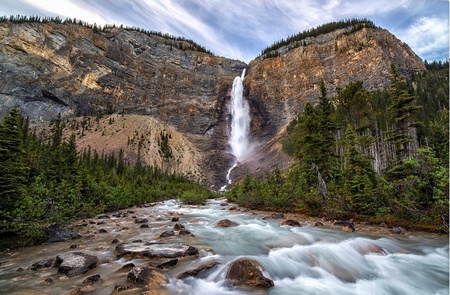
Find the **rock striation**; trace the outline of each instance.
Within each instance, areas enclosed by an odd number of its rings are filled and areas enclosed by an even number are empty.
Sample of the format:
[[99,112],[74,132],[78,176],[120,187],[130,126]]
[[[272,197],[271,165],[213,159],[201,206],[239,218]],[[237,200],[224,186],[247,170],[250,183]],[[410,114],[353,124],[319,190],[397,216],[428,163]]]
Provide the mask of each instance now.
[[[249,101],[251,112],[251,141],[259,143],[252,157],[232,171],[232,180],[240,179],[247,171],[261,175],[277,166],[284,168],[290,160],[281,150],[280,139],[285,127],[294,116],[302,111],[306,102],[317,103],[320,79],[324,79],[329,96],[333,95],[338,87],[343,87],[352,81],[362,80],[366,89],[372,90],[385,89],[389,82],[390,64],[394,63],[406,77],[426,70],[422,60],[406,45],[386,30],[367,27],[351,33],[351,27],[309,38],[299,46],[291,44],[278,49],[278,56],[270,58],[257,57],[247,65],[243,62],[189,49],[189,42],[118,28],[98,30],[74,24],[24,22],[20,23],[1,22],[0,30],[0,120],[11,107],[19,107],[24,115],[29,117],[32,124],[46,124],[59,114],[65,119],[82,121],[107,116],[105,120],[77,133],[80,149],[90,146],[108,153],[123,148],[131,162],[137,158],[137,144],[130,146],[130,140],[138,130],[139,135],[145,134],[147,146],[141,157],[148,164],[156,164],[171,172],[183,173],[217,190],[225,183],[226,172],[235,160],[229,151],[228,139],[230,119],[229,100],[233,80],[245,67],[247,74],[244,80],[244,95]],[[155,143],[160,132],[170,132],[174,155],[172,160],[159,157]],[[65,130],[69,134],[75,130]]]

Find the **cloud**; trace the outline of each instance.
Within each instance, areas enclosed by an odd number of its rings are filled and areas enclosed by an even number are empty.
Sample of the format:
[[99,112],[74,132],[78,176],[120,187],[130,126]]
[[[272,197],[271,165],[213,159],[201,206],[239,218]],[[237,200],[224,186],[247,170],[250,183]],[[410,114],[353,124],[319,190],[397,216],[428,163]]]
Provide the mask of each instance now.
[[210,0],[206,1],[196,0],[104,0],[100,1],[90,0],[16,0],[14,1],[0,1],[0,9],[5,13],[22,14],[58,15],[62,17],[70,17],[101,25],[114,23],[143,28],[147,30],[162,32],[191,39],[215,53],[226,57],[240,59],[247,62],[254,58],[265,48],[276,42],[305,30],[333,21],[352,18],[368,18],[380,26],[389,30],[406,43],[424,59],[434,54],[433,59],[442,59],[448,56],[448,1],[438,0],[379,0],[375,1],[347,0],[244,0]]
[[444,20],[437,17],[421,17],[415,21],[408,27],[404,30],[398,32],[398,37],[406,43],[420,56],[429,56],[432,58],[440,58],[433,52],[440,53],[444,53],[446,50],[448,58],[449,35],[449,26],[448,19]]

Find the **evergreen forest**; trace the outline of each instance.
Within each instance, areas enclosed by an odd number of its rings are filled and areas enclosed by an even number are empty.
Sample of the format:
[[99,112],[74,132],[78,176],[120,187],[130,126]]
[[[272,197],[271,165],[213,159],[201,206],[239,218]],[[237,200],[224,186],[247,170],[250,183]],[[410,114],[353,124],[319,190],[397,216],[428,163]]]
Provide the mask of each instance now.
[[19,241],[21,245],[29,245],[46,241],[45,229],[66,226],[76,219],[89,218],[101,213],[167,199],[181,199],[184,203],[198,204],[209,198],[213,198],[214,194],[200,185],[189,180],[183,176],[165,173],[158,167],[143,165],[139,157],[133,167],[124,158],[122,149],[118,154],[99,154],[94,150],[87,149],[78,153],[74,134],[65,140],[63,136],[64,123],[59,116],[51,123],[47,132],[30,131],[28,120],[22,117],[18,109],[13,107],[0,125],[0,237],[3,242]]
[[307,103],[302,111],[289,125],[282,143],[284,151],[295,159],[287,171],[274,170],[263,179],[255,179],[248,174],[241,183],[235,185],[227,194],[229,199],[241,205],[256,209],[284,210],[332,219],[352,219],[356,221],[367,221],[430,231],[448,233],[449,210],[449,66],[448,62],[425,63],[428,71],[413,77],[412,81],[407,81],[395,66],[391,65],[390,86],[386,91],[370,92],[363,88],[363,81],[355,81],[340,89],[335,96],[329,98],[323,79],[320,86],[320,96],[316,105]]

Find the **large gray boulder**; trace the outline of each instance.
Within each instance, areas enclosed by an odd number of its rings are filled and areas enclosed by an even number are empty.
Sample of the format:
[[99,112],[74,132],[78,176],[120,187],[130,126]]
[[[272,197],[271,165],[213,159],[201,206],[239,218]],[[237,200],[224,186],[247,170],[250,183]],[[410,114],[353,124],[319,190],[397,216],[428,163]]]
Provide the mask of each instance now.
[[198,249],[192,246],[180,243],[154,243],[138,241],[139,242],[133,242],[123,243],[116,246],[115,251],[115,255],[118,257],[122,257],[128,255],[132,257],[159,258],[169,258],[192,257],[197,257],[199,253]]
[[81,275],[94,268],[98,265],[98,259],[95,255],[86,254],[82,252],[71,252],[56,256],[56,261],[59,267],[58,269],[58,273],[64,274],[70,277]]

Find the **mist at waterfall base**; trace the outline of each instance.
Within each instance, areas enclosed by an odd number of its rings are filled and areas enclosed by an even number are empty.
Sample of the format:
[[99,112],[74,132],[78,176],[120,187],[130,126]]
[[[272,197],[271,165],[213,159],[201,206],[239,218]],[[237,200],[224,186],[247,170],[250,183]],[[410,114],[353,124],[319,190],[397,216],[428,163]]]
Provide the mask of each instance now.
[[[165,272],[168,282],[164,287],[168,294],[187,295],[238,295],[242,294],[305,295],[311,294],[368,295],[392,295],[396,294],[449,295],[449,248],[447,236],[412,234],[403,236],[371,235],[356,232],[352,233],[344,232],[338,227],[315,227],[304,221],[302,227],[280,226],[281,220],[264,220],[265,214],[225,210],[222,200],[210,200],[205,206],[185,206],[174,200],[166,201],[147,208],[133,208],[134,214],[149,218],[148,228],[138,228],[131,216],[124,218],[112,217],[109,223],[102,225],[90,225],[85,238],[69,241],[19,249],[10,254],[0,253],[0,294],[68,294],[73,285],[79,284],[88,277],[99,273],[103,281],[94,285],[96,295],[110,295],[115,285],[128,284],[127,273],[118,271],[126,264],[133,263],[137,266],[148,266],[148,259],[130,257],[117,259],[114,255],[115,244],[110,244],[114,238],[126,242],[140,239],[151,242],[174,243],[184,243],[202,249],[198,258],[179,261],[175,267]],[[32,263],[72,251],[68,248],[74,244],[79,245],[77,250],[97,256],[102,261],[108,261],[85,274],[71,279],[58,280],[55,267],[36,271],[30,270]],[[264,275],[274,281],[274,286],[268,290],[235,287],[224,278],[231,263],[243,257],[255,260],[264,267]],[[164,231],[173,229],[174,224],[171,220],[173,216],[179,216],[180,221],[195,237],[178,235],[160,240],[159,235]],[[220,263],[196,277],[177,278],[180,274],[212,262]],[[239,226],[225,228],[217,227],[217,222],[225,218],[235,221]],[[92,235],[99,227],[107,229],[107,233]],[[48,277],[54,277],[54,282],[50,285],[41,283]],[[115,230],[119,225],[130,229]],[[127,294],[142,294],[142,291],[135,291]]]
[[232,170],[250,154],[252,147],[249,142],[250,122],[251,121],[250,112],[248,101],[244,99],[243,92],[244,89],[243,82],[245,75],[245,68],[241,75],[236,77],[233,82],[231,93],[231,129],[229,141],[232,153],[235,157],[237,161],[228,169],[226,177],[227,183],[219,191],[225,191],[228,184],[231,184],[231,180],[230,175]]

